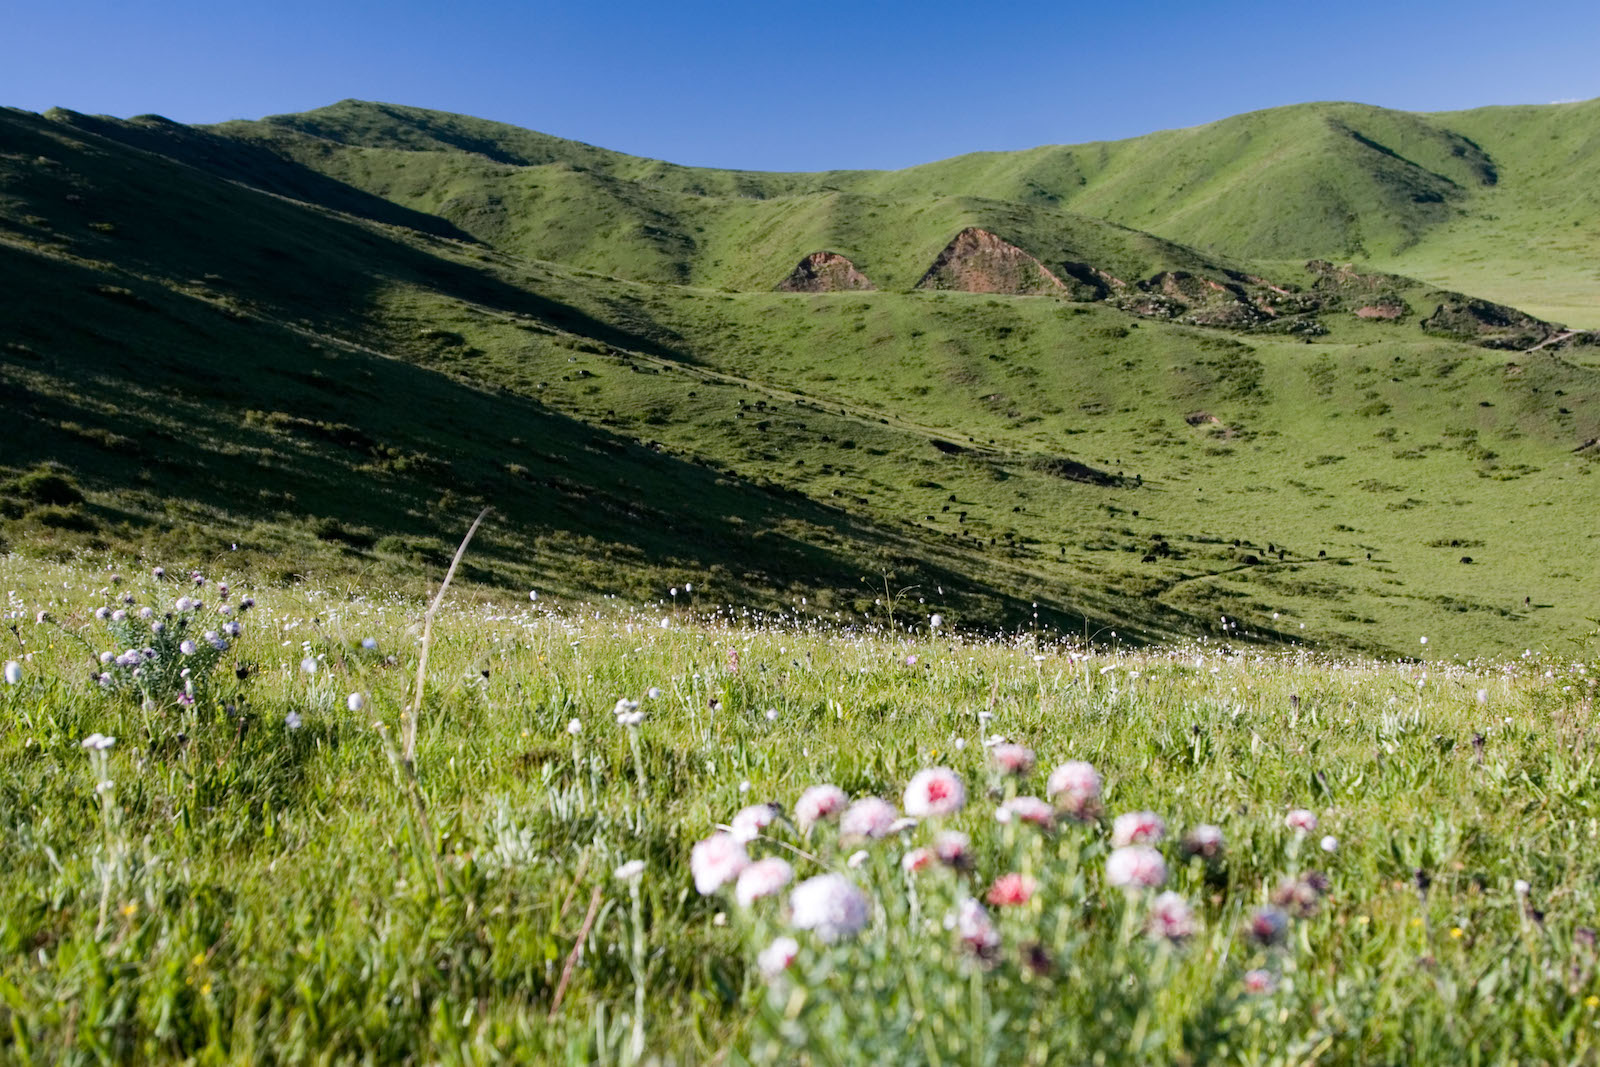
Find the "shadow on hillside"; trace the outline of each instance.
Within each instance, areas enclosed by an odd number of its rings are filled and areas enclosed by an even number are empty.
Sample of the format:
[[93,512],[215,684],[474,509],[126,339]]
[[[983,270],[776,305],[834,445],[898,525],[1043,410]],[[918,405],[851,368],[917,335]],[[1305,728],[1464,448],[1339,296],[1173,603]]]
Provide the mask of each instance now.
[[[473,249],[440,247],[437,254],[383,230],[246,185],[236,172],[262,167],[258,180],[326,199],[326,207],[406,227],[425,243],[451,224],[382,201],[262,150],[197,131],[172,132],[170,124],[121,122],[74,115],[71,122],[56,122],[27,112],[0,111],[0,142],[14,158],[42,161],[0,168],[5,186],[53,238],[66,238],[81,255],[146,274],[224,294],[245,309],[270,312],[289,321],[313,320],[353,334],[366,328],[376,295],[398,284],[428,289],[452,300],[522,316],[604,343],[690,364],[694,357],[662,345],[657,338],[617,327],[569,305],[509,283],[449,256],[479,254]],[[220,175],[200,169],[205,164],[220,168]],[[159,155],[164,144],[178,155]]]
[[[0,249],[0,286],[33,314],[2,326],[21,345],[0,352],[0,418],[16,430],[4,461],[13,470],[52,460],[70,468],[87,489],[111,493],[115,501],[97,512],[103,528],[160,529],[202,520],[230,530],[256,528],[256,552],[283,551],[284,541],[321,539],[358,558],[400,555],[437,569],[476,508],[492,504],[497,517],[474,546],[467,577],[508,586],[554,566],[571,589],[628,591],[619,573],[644,566],[704,578],[713,593],[771,605],[829,588],[855,596],[876,561],[906,550],[898,535],[789,491],[768,489],[647,448],[514,395],[488,393],[424,368],[360,351],[313,346],[286,329],[228,318],[205,303],[150,286],[137,304],[96,293],[106,275],[90,268]],[[999,626],[1026,617],[1025,605],[955,568],[900,556],[910,582],[945,587],[971,620]],[[1064,616],[1062,626],[1081,628],[1082,617]]]

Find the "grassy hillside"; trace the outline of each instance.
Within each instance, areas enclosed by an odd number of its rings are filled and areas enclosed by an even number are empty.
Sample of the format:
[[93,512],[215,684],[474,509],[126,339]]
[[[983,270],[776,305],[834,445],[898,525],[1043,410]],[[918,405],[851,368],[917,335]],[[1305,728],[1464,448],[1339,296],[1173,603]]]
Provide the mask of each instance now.
[[[957,624],[1048,627],[1135,639],[1223,631],[1379,649],[1469,655],[1557,640],[1582,625],[1599,578],[1589,479],[1600,434],[1596,348],[1567,342],[1527,353],[1495,351],[1424,332],[1440,294],[1419,283],[1277,266],[1285,301],[1319,299],[1318,335],[1238,334],[1130,314],[1103,302],[905,290],[942,242],[975,218],[1020,234],[1047,265],[1083,252],[1137,279],[1159,266],[1234,285],[1235,265],[1138,232],[1016,201],[937,199],[872,251],[843,246],[902,291],[801,295],[770,292],[791,261],[749,293],[632,281],[529,258],[524,247],[426,203],[348,184],[329,162],[310,170],[280,144],[163,124],[2,113],[0,273],[14,301],[0,341],[6,419],[26,430],[8,453],[4,535],[16,546],[157,544],[203,558],[234,545],[264,569],[436,574],[449,542],[483,503],[499,510],[468,577],[577,595],[637,595],[693,580],[707,599],[881,614],[885,581],[918,614],[941,609]],[[716,198],[729,254],[764,263],[754,212],[817,210],[818,234],[862,195],[813,191],[780,200]],[[511,167],[510,181],[546,179],[483,157],[402,152],[422,196],[442,168]],[[340,165],[396,149],[322,147]],[[601,212],[580,196],[564,216],[592,227]],[[79,488],[61,490],[42,466],[54,461]],[[1394,321],[1353,314],[1375,300]],[[1130,286],[1128,301],[1162,296]]]
[[[627,277],[762,289],[800,256],[827,246],[878,263],[884,289],[906,285],[884,248],[904,249],[922,262],[963,225],[983,225],[1047,259],[1100,251],[1080,216],[1108,220],[1222,257],[1255,262],[1311,258],[1354,259],[1515,305],[1578,327],[1600,328],[1599,212],[1589,175],[1600,165],[1600,101],[1429,115],[1351,104],[1307,104],[1252,113],[1189,129],[1166,131],[1124,141],[970,155],[895,172],[757,173],[676,167],[463,116],[350,100],[315,112],[218,127],[231,136],[261,142],[357,186],[446,217],[487,239],[513,241],[521,251]],[[1170,249],[1124,262],[1131,274],[1165,269]],[[1007,227],[1007,214],[1048,219]]]

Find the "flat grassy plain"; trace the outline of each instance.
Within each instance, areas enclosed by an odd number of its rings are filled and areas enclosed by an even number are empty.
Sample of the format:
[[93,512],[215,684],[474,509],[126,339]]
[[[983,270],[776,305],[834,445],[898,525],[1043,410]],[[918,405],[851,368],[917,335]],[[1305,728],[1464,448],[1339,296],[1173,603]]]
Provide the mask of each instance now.
[[[1397,663],[1199,642],[1152,652],[931,631],[899,611],[845,632],[804,612],[761,618],[661,595],[654,604],[555,609],[466,588],[450,597],[435,626],[416,763],[423,820],[393,758],[416,665],[423,603],[364,584],[218,587],[228,560],[211,561],[208,585],[148,577],[150,561],[81,558],[57,564],[8,555],[0,560],[11,681],[0,683],[0,1041],[10,1062],[1117,1062],[1594,1062],[1600,1035],[1595,832],[1600,785],[1592,734],[1596,637],[1502,661]],[[129,699],[97,686],[98,650],[115,647],[95,609],[167,612],[184,595],[253,608],[195,704]],[[691,848],[748,805],[773,800],[789,813],[748,844],[750,855],[787,858],[797,882],[834,871],[862,888],[870,902],[862,929],[832,943],[790,926],[785,894],[741,906],[727,885],[702,896],[689,872]],[[966,783],[962,810],[853,844],[829,821],[804,834],[793,826],[802,789],[822,782],[899,806],[914,773],[948,766]],[[1112,816],[1147,809],[1165,820],[1166,885],[1193,911],[1171,939],[1149,933],[1156,892],[1107,885]],[[995,817],[1006,797],[1043,794],[1049,769],[1073,758],[1099,769],[1103,814],[1038,825]],[[903,869],[905,855],[952,829],[970,835],[970,868]],[[1008,872],[1031,890],[1025,903],[984,905],[993,936],[971,909]],[[992,766],[999,737],[1036,751],[1038,767],[1014,779]],[[756,962],[776,936],[794,934],[794,962],[769,979]],[[1182,840],[1206,824],[1222,831],[1220,854],[1186,859]],[[619,726],[613,705],[637,699],[643,722]],[[1290,829],[1288,812],[1314,813],[1314,831]],[[94,733],[116,737],[107,750],[82,747]]]

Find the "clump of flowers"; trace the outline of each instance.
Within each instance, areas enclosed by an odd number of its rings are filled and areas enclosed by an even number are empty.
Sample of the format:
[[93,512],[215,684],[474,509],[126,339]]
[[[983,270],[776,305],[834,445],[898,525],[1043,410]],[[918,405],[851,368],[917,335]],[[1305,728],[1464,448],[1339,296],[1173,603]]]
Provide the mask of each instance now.
[[[123,607],[98,609],[94,617],[104,624],[111,648],[99,652],[95,680],[103,689],[155,704],[193,705],[207,693],[213,673],[244,628],[239,618],[254,604],[248,597],[236,607],[228,603],[228,586],[217,586],[218,602],[213,604],[187,595],[177,597],[167,609],[136,605],[131,595],[122,597]],[[198,590],[204,583],[203,577],[194,585]]]

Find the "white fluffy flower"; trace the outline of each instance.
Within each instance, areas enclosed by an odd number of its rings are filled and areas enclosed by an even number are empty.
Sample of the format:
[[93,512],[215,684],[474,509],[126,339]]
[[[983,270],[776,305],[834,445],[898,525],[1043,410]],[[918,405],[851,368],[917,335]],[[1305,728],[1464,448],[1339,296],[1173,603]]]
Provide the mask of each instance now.
[[769,980],[776,978],[784,972],[792,963],[799,951],[799,944],[793,937],[781,936],[776,938],[756,956],[758,967],[763,976]]
[[85,749],[93,751],[104,751],[115,745],[116,737],[103,735],[97,732],[90,735],[82,740],[81,745]]
[[908,815],[920,818],[950,815],[960,811],[965,804],[965,790],[961,778],[949,769],[942,767],[932,767],[917,772],[905,788],[904,807]]
[[1087,762],[1074,760],[1063,764],[1054,769],[1049,777],[1047,785],[1047,796],[1052,798],[1063,793],[1086,797],[1093,797],[1098,795],[1101,785],[1101,777],[1094,767]]
[[831,943],[845,937],[852,936],[865,926],[871,913],[870,901],[862,890],[842,874],[830,873],[817,876],[799,884],[790,894],[791,924],[798,929],[812,930],[824,942]]
[[811,787],[804,791],[795,806],[795,820],[802,833],[808,831],[814,824],[837,814],[843,809],[847,801],[845,793],[839,787],[829,784],[824,784]]
[[1020,744],[1005,742],[999,742],[990,749],[990,758],[995,767],[1005,773],[1020,776],[1030,773],[1035,765],[1035,755],[1032,749]]
[[774,895],[781,891],[793,879],[793,867],[781,858],[769,857],[750,864],[739,873],[735,888],[735,896],[740,906],[748,908],[756,900]]
[[690,864],[697,890],[704,896],[714,892],[726,882],[735,878],[750,862],[743,844],[734,838],[731,834],[719,832],[693,846]]
[[626,882],[636,879],[644,872],[646,865],[644,860],[635,859],[624,863],[616,868],[613,873],[617,880]]
[[955,926],[963,942],[980,954],[990,953],[1000,945],[1000,935],[984,906],[975,899],[968,897],[960,901]]
[[1169,891],[1159,894],[1152,903],[1148,926],[1151,936],[1176,941],[1192,936],[1198,929],[1198,923],[1187,900],[1176,892]]
[[1317,827],[1318,821],[1316,815],[1309,810],[1297,809],[1288,813],[1285,817],[1285,826],[1299,833],[1306,834],[1314,832]]
[[1137,844],[1152,844],[1161,841],[1165,835],[1165,823],[1159,816],[1149,811],[1140,811],[1118,815],[1113,822],[1112,844],[1114,848]]
[[22,677],[22,668],[19,662],[14,660],[5,662],[4,671],[4,679],[7,684],[14,686],[20,684]]
[[[1056,813],[1052,806],[1039,798],[1031,796],[1016,796],[1005,801],[997,810],[997,818],[1004,822],[1016,819],[1047,829],[1052,826]],[[1003,812],[1005,817],[1001,818]]]
[[741,809],[730,822],[732,837],[741,842],[748,842],[756,839],[766,827],[772,824],[778,816],[778,810],[773,804],[754,804]]
[[360,692],[350,693],[347,699],[347,707],[350,712],[357,713],[361,712],[365,706],[366,702],[366,696]]
[[898,814],[892,805],[878,797],[866,797],[852,804],[841,817],[840,826],[841,838],[880,838],[891,832]]
[[1107,859],[1106,868],[1106,878],[1108,885],[1121,888],[1147,888],[1160,886],[1166,879],[1166,867],[1162,856],[1155,849],[1145,845],[1132,845],[1115,849]]

